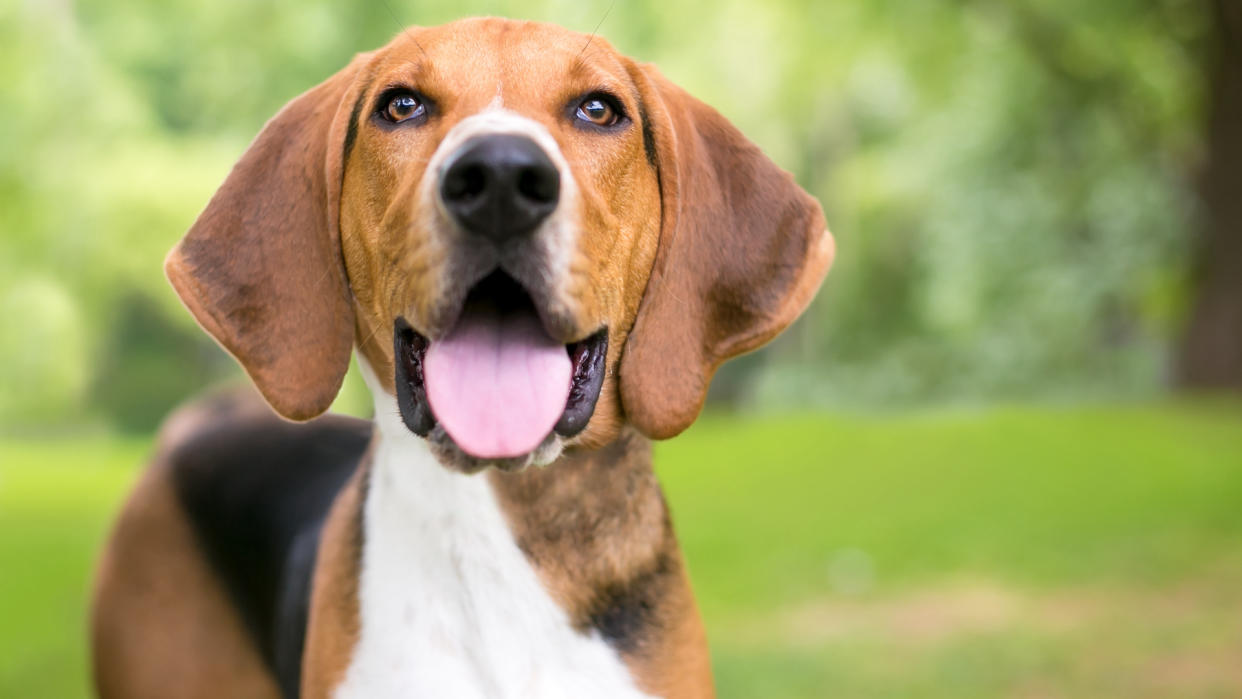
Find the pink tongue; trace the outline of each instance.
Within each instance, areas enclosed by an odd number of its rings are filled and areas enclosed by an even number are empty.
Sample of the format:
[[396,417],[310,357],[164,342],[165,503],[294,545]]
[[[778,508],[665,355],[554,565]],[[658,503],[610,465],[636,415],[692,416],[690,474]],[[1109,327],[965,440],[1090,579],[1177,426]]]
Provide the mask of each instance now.
[[433,414],[462,451],[479,458],[504,458],[525,455],[536,448],[552,429],[565,408],[571,384],[572,363],[566,349],[548,336],[534,314],[513,313],[503,314],[491,309],[471,309],[446,338],[430,344],[424,359],[425,388]]

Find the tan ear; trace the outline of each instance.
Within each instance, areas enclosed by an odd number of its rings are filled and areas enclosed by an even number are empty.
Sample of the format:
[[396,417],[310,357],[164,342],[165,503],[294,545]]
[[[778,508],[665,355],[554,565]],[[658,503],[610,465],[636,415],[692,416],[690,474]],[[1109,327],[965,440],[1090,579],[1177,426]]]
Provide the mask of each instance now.
[[630,69],[642,97],[649,147],[654,150],[660,181],[663,217],[658,251],[635,323],[624,348],[620,369],[621,397],[629,422],[652,438],[670,438],[687,428],[700,413],[712,375],[724,360],[761,346],[787,327],[809,304],[833,259],[835,248],[819,204],[717,112],[668,81],[650,65]]
[[164,270],[180,298],[205,330],[236,358],[274,409],[289,419],[304,420],[326,411],[338,391],[349,364],[355,321],[339,240],[338,217],[343,157],[352,104],[360,90],[354,79],[366,56],[359,56],[344,70],[290,102],[266,124],[183,239],[169,252]]

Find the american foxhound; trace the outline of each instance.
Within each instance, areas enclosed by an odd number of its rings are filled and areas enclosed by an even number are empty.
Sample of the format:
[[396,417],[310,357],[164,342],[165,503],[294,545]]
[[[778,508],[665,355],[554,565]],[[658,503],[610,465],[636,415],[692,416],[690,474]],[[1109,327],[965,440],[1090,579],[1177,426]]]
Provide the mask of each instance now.
[[[154,461],[127,502],[101,563],[93,615],[94,678],[103,698],[286,697],[710,697],[713,691],[704,633],[661,491],[652,472],[649,440],[676,436],[697,418],[712,374],[724,360],[768,342],[807,307],[835,255],[820,206],[718,113],[601,40],[547,25],[494,18],[409,30],[292,101],[266,125],[166,262],[166,273],[190,312],[240,363],[277,417],[259,400],[225,394],[182,409],[167,422]],[[334,399],[354,351],[376,404],[373,422],[321,415]]]

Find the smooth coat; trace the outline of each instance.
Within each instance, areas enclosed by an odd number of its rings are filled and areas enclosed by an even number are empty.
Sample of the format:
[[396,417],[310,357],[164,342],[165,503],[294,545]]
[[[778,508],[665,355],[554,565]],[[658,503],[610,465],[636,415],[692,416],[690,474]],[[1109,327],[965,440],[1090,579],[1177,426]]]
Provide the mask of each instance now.
[[[126,505],[100,562],[92,619],[95,684],[102,699],[505,697],[642,697],[708,699],[714,695],[705,635],[669,513],[653,471],[649,438],[672,437],[694,421],[719,363],[763,344],[787,327],[808,304],[836,253],[819,204],[715,111],[601,39],[538,23],[486,18],[408,30],[293,100],[267,124],[164,264],[169,280],[194,318],[240,362],[267,405],[249,396],[222,413],[210,400],[178,411],[165,427],[156,456]],[[606,331],[600,394],[581,433],[551,436],[528,456],[500,461],[472,458],[434,427],[425,442],[404,427],[395,398],[397,330],[403,323],[432,342],[448,334],[474,284],[501,270],[526,291],[549,338],[567,347]],[[530,137],[556,163],[564,189],[557,208],[529,237],[484,245],[454,224],[436,198],[442,160],[466,137],[508,132]],[[375,399],[377,427],[364,449],[365,423],[337,431],[323,414],[338,391],[354,353]],[[422,124],[384,124],[380,112],[393,89],[426,95],[432,107]],[[574,121],[576,104],[604,93],[626,118],[604,132]]]

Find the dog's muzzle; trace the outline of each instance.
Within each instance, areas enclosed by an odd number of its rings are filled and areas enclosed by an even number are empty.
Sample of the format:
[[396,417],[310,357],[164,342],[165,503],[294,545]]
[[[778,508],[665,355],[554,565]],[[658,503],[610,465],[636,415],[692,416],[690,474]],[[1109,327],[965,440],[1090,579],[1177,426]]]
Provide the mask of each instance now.
[[462,233],[455,243],[475,261],[478,277],[466,280],[459,296],[445,296],[442,306],[447,330],[424,335],[400,317],[394,329],[395,368],[398,403],[407,426],[414,432],[455,446],[474,460],[513,460],[534,452],[552,436],[571,437],[586,428],[601,390],[607,347],[606,329],[564,330],[564,321],[548,308],[549,275],[539,257],[544,247],[538,244],[541,226],[563,203],[561,173],[544,149],[530,137],[505,132],[472,137],[454,151],[439,169],[439,194],[443,210]]
[[472,288],[451,331],[443,338],[431,341],[399,317],[394,328],[395,382],[399,409],[406,426],[417,435],[451,442],[472,458],[486,460],[519,458],[535,450],[552,434],[569,439],[586,428],[597,403],[605,374],[608,343],[606,327],[579,341],[560,344],[546,331],[529,295],[509,276],[497,270]]

